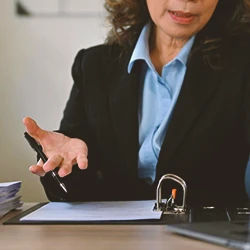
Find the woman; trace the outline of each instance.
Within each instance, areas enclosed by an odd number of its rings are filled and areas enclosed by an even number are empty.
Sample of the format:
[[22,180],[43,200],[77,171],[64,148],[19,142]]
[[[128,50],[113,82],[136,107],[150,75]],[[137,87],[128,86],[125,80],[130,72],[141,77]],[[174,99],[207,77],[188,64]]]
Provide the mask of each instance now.
[[[58,133],[43,130],[30,118],[23,119],[27,132],[41,144],[49,159],[44,165],[41,160],[37,164],[30,167],[30,171],[40,176],[47,195],[50,200],[58,200],[62,197],[69,201],[155,199],[156,186],[161,176],[168,173],[176,174],[186,181],[188,189],[188,204],[193,205],[210,205],[236,203],[246,200],[246,193],[244,187],[244,174],[249,155],[250,139],[250,76],[249,72],[250,62],[249,35],[248,37],[250,5],[248,0],[136,0],[106,0],[106,7],[112,27],[106,44],[80,51],[76,57],[72,70],[74,83]],[[59,166],[59,173],[69,192],[66,196],[54,180],[45,173]],[[172,182],[163,186],[166,190],[176,186]]]

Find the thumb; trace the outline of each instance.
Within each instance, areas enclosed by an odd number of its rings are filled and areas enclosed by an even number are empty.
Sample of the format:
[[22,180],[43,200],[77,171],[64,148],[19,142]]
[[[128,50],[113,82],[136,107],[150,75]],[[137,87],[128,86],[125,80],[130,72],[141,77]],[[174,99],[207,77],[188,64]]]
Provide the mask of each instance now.
[[23,124],[25,125],[26,131],[28,134],[38,141],[40,141],[40,140],[43,136],[45,131],[41,129],[33,119],[29,117],[25,117],[23,120]]

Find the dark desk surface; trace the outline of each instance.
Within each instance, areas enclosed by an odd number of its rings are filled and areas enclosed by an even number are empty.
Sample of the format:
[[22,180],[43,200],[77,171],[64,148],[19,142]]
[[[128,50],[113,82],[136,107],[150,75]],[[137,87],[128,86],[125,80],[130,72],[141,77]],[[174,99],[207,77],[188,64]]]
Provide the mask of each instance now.
[[0,219],[0,249],[7,250],[48,250],[53,249],[64,250],[68,249],[81,250],[86,249],[90,250],[95,249],[105,249],[110,250],[114,249],[125,250],[131,249],[150,250],[166,249],[183,250],[212,250],[227,249],[225,248],[195,240],[189,239],[166,232],[164,225],[2,225],[3,222],[10,218],[35,205],[35,203],[28,203],[23,205],[22,210],[18,210],[10,213],[6,216]]

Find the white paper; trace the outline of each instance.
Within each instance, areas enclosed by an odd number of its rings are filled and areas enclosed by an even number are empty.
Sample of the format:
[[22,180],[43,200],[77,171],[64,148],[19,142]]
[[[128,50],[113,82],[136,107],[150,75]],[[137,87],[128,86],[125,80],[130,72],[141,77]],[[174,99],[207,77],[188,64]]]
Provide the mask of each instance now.
[[16,181],[12,182],[1,182],[0,185],[0,189],[3,188],[10,187],[14,185],[14,186],[19,185],[17,186],[21,185],[21,181]]
[[17,182],[6,182],[0,183],[0,197],[8,195],[8,193],[9,193],[15,190],[17,192],[19,191],[21,187],[21,182],[19,181],[15,181]]
[[91,202],[75,203],[53,202],[47,204],[33,212],[22,218],[21,217],[21,221],[87,221],[116,221],[135,220],[156,219],[160,219],[162,212],[158,212],[152,211],[156,200],[147,200],[145,201],[129,201]]
[[14,181],[10,182],[0,182],[0,192],[4,192],[10,190],[17,189],[21,187],[21,181]]

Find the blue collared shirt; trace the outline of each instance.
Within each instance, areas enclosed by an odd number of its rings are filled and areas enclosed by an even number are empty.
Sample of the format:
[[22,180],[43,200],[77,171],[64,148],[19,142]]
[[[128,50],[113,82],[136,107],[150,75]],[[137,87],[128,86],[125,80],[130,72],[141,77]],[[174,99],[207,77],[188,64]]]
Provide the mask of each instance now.
[[157,72],[151,61],[149,51],[149,46],[148,44],[151,27],[150,23],[143,28],[133,52],[128,67],[128,72],[130,73],[136,60],[144,60],[141,81],[141,86],[138,115],[139,119],[139,145],[138,168],[138,174],[140,179],[144,179],[151,184],[154,182],[156,175],[156,167],[160,150],[164,139],[170,118],[181,88],[186,71],[186,65],[189,53],[194,41],[194,36],[189,39],[174,59],[163,66],[161,77]]

